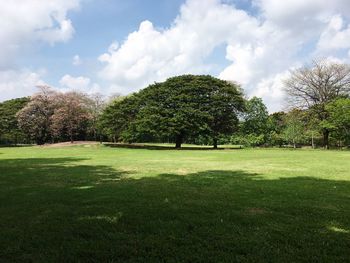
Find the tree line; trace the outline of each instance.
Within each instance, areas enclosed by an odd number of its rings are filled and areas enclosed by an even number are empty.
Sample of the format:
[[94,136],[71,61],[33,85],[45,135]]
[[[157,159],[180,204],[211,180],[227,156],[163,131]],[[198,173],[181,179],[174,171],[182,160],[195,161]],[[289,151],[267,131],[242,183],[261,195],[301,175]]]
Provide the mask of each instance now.
[[297,147],[303,145],[330,147],[335,146],[342,147],[350,145],[350,66],[322,60],[313,62],[312,66],[295,69],[285,83],[285,89],[289,103],[289,111],[269,114],[261,98],[254,97],[247,100],[241,87],[236,83],[220,80],[208,75],[186,75],[174,77],[160,83],[155,83],[137,92],[127,96],[117,96],[107,99],[99,94],[88,95],[80,92],[58,92],[47,86],[39,86],[39,92],[30,97],[11,100],[0,103],[0,144],[32,143],[43,144],[64,141],[85,140],[121,142],[131,143],[138,142],[172,142],[179,148],[183,142],[190,143],[211,145],[215,148],[220,144],[232,144],[250,146],[286,146]]

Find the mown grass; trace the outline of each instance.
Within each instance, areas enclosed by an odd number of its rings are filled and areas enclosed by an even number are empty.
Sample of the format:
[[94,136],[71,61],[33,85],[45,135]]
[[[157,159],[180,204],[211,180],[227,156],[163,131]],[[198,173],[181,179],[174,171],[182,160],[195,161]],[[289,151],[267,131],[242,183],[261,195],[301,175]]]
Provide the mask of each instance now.
[[58,148],[29,147],[25,148],[0,148],[0,261],[5,262],[350,262],[350,151],[293,150],[263,149],[204,151],[191,151],[132,149],[121,149],[95,145]]

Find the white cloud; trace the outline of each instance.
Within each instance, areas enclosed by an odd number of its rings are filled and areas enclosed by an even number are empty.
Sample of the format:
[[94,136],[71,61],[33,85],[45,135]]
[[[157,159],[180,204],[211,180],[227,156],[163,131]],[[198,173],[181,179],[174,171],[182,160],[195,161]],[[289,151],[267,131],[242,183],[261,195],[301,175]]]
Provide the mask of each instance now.
[[75,66],[78,66],[82,64],[82,61],[79,55],[75,55],[73,58],[72,64]]
[[[310,61],[314,56],[327,57],[340,61],[350,61],[350,9],[349,0],[252,0],[257,12],[254,16],[246,11],[238,9],[227,0],[187,0],[182,6],[176,19],[166,28],[159,28],[147,20],[142,22],[137,30],[129,34],[123,42],[113,42],[104,53],[98,57],[103,66],[98,74],[110,88],[103,91],[127,93],[138,90],[155,81],[161,81],[171,76],[190,73],[195,74],[209,74],[217,70],[217,65],[211,66],[211,56],[216,48],[226,48],[226,59],[229,63],[226,67],[222,67],[218,77],[239,82],[250,96],[261,95],[271,111],[281,109],[283,97],[281,80],[286,77],[289,69]],[[78,9],[80,0],[23,0],[20,5],[14,1],[8,1],[1,4],[0,15],[0,82],[1,92],[8,90],[5,95],[1,94],[0,99],[28,94],[43,77],[41,73],[16,68],[16,58],[22,56],[27,47],[39,42],[51,44],[68,41],[74,33],[74,28],[67,14],[70,10]],[[61,89],[72,89],[90,92],[102,89],[88,77],[81,76],[74,77],[68,74],[60,80]],[[74,55],[72,63],[77,66],[82,63],[80,56]]]
[[[300,23],[304,23],[304,25],[313,20],[321,20],[330,16],[334,14],[341,13],[348,14],[350,10],[349,1],[347,0],[307,0],[309,1],[301,0],[253,0],[253,3],[260,8],[262,16],[264,16],[266,19],[279,25],[287,26],[289,28],[293,27],[293,25],[300,25]],[[299,29],[303,29],[302,27]]]
[[31,45],[36,41],[43,41],[53,45],[56,42],[63,42],[67,41],[72,37],[74,30],[71,22],[67,17],[68,11],[79,7],[79,0],[52,0],[48,1],[36,0],[24,0],[20,1],[2,1],[0,11],[0,41],[1,45],[0,54],[0,69],[8,67],[19,52]]
[[42,79],[42,72],[32,72],[28,70],[22,69],[24,70],[8,70],[0,71],[0,101],[2,101],[18,97],[31,96],[36,90],[36,86],[46,84]]
[[327,27],[322,33],[317,46],[318,48],[318,52],[334,50],[341,49],[345,49],[350,48],[350,24],[348,24],[345,28],[343,19],[340,15],[336,15],[331,18]]
[[203,74],[210,73],[212,68],[206,64],[206,60],[216,47],[226,45],[226,59],[232,63],[221,71],[218,77],[241,82],[249,95],[260,94],[268,104],[270,110],[276,110],[280,107],[283,96],[281,80],[290,67],[299,66],[303,63],[309,61],[315,53],[316,48],[315,42],[326,43],[321,39],[326,37],[333,40],[323,47],[337,49],[347,47],[348,42],[348,26],[344,26],[345,22],[340,26],[335,23],[336,29],[329,37],[330,20],[338,14],[347,20],[350,16],[350,6],[348,0],[336,0],[332,1],[320,0],[255,0],[254,4],[258,9],[258,16],[253,16],[219,0],[187,0],[181,8],[180,13],[169,28],[161,29],[157,28],[149,21],[143,21],[138,30],[130,34],[121,45],[112,44],[107,53],[100,55],[99,60],[105,64],[99,75],[104,79],[113,83],[114,90],[125,93],[137,90],[155,81],[161,81],[170,76],[187,73]]
[[264,78],[258,82],[258,84],[256,88],[252,93],[251,95],[263,98],[265,103],[269,106],[269,110],[272,112],[279,111],[285,108],[284,101],[285,95],[282,90],[283,86],[283,81],[290,75],[289,71],[285,71],[287,72],[280,73],[272,77],[266,78]]
[[93,93],[100,92],[101,90],[100,86],[98,84],[94,83],[91,82],[90,78],[85,77],[81,76],[77,77],[72,77],[71,75],[67,74],[61,78],[60,83],[61,87],[60,90],[65,91],[71,91],[71,90],[83,92],[88,93]]
[[1,45],[0,52],[0,100],[4,100],[12,98],[31,95],[36,90],[35,85],[44,84],[43,77],[43,72],[37,72],[16,66],[18,57],[24,56],[27,52],[34,44],[42,42],[52,45],[57,42],[66,42],[72,37],[74,30],[71,22],[66,15],[68,11],[78,8],[80,0],[52,0],[48,1],[38,0],[23,0],[19,1],[2,1],[0,11],[0,41]]
[[250,32],[256,29],[258,22],[255,18],[250,17],[243,11],[234,9],[227,5],[219,4],[219,1],[213,0],[204,1],[192,0],[182,6],[180,14],[176,19],[171,27],[166,29],[156,29],[150,21],[145,21],[141,23],[139,29],[129,35],[124,43],[118,47],[109,48],[109,52],[100,56],[99,60],[107,64],[99,74],[105,79],[112,81],[119,90],[124,92],[132,90],[136,90],[152,82],[163,80],[170,76],[186,73],[210,73],[210,68],[202,62],[212,52],[214,48],[222,43],[227,42],[228,31],[235,32],[230,36],[236,36],[246,40]]

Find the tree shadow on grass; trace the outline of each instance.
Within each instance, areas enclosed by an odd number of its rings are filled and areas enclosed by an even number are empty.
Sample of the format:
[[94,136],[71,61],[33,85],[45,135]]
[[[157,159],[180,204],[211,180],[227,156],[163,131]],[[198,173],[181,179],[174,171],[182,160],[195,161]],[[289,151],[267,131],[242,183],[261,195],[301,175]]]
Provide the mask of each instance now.
[[204,171],[185,175],[169,174],[133,179],[126,173],[107,166],[79,165],[79,162],[87,159],[65,158],[0,160],[0,192],[0,229],[0,258],[7,262],[25,261],[36,262],[234,262],[347,262],[350,249],[350,184],[346,181],[324,180],[308,177],[298,177],[275,180],[266,180],[261,175],[238,171]]
[[134,144],[114,143],[105,143],[104,145],[109,147],[116,148],[140,149],[153,150],[207,150],[205,151],[212,150],[236,150],[243,149],[243,147],[219,147],[215,149],[211,146],[183,146],[180,148],[175,148],[175,143],[174,146],[158,145],[138,144]]
[[20,148],[27,147],[31,147],[34,145],[32,144],[0,144],[0,148]]

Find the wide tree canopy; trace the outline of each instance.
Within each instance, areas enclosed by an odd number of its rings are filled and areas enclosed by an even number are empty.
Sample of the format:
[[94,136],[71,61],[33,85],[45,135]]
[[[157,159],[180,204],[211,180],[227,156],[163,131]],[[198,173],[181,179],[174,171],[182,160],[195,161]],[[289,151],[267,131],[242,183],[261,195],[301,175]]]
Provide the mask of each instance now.
[[129,133],[135,137],[129,141],[136,140],[135,136],[144,140],[151,140],[174,141],[179,148],[186,139],[202,135],[210,137],[215,148],[217,147],[217,139],[220,134],[232,133],[236,129],[238,122],[237,114],[244,109],[245,104],[239,87],[235,84],[208,76],[183,75],[181,76],[170,78],[165,82],[153,84],[128,98],[115,102],[105,110],[104,117],[104,121],[109,129],[115,132],[119,137],[124,134],[123,138],[126,138]]

